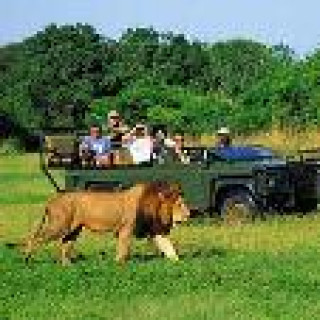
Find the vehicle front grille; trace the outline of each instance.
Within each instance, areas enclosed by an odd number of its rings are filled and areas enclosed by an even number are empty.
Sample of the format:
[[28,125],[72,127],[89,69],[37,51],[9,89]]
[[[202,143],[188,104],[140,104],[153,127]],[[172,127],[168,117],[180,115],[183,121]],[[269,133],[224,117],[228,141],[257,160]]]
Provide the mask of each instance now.
[[296,196],[299,198],[317,198],[318,173],[318,169],[317,165],[311,163],[299,162],[294,163],[289,163],[289,168],[290,174],[295,190]]
[[267,168],[269,167],[262,168],[256,172],[255,177],[255,189],[257,197],[260,201],[265,209],[270,209],[272,208],[280,211],[284,208],[288,208],[294,206],[294,189],[292,185],[288,168],[285,166],[277,167]]
[[260,170],[256,172],[256,191],[261,194],[268,194],[278,192],[282,193],[286,193],[290,191],[291,187],[289,175],[289,172],[286,167],[280,167],[278,168],[267,168]]

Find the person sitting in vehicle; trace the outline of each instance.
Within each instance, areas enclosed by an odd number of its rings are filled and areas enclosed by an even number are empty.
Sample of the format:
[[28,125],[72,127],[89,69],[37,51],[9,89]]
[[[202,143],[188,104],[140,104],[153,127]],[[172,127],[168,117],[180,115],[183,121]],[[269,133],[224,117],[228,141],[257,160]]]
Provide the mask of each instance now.
[[189,163],[189,158],[186,154],[183,149],[184,143],[184,134],[176,133],[172,138],[167,134],[165,134],[162,130],[158,130],[155,134],[154,141],[154,154],[156,159],[158,159],[158,162],[163,163],[167,161],[172,161],[176,162],[176,161],[184,163]]
[[148,163],[152,160],[153,146],[153,138],[149,135],[148,130],[146,126],[142,124],[137,124],[130,132],[123,136],[122,140],[123,144],[127,147],[131,155],[134,164]]
[[153,159],[157,161],[157,163],[164,163],[164,159],[166,152],[166,144],[165,142],[167,134],[167,129],[162,125],[156,125],[152,127],[152,131],[151,133],[153,141]]
[[110,132],[111,139],[111,143],[121,145],[122,141],[122,137],[129,132],[129,128],[124,122],[119,113],[115,110],[111,110],[108,114],[108,121],[107,125]]
[[94,124],[90,126],[89,136],[84,137],[79,147],[80,154],[80,158],[87,161],[94,160],[97,165],[105,166],[103,165],[109,165],[111,161],[110,150],[111,152],[111,144],[110,137],[105,137],[101,135],[101,128],[98,124]]
[[172,150],[174,160],[176,160],[186,164],[190,162],[190,160],[186,153],[185,153],[183,149],[184,145],[184,135],[179,133],[176,133],[170,141],[169,143],[169,138],[166,142],[167,146]]
[[221,148],[230,147],[232,143],[232,141],[230,131],[227,127],[223,127],[219,129],[217,133],[218,139],[216,146],[217,148]]

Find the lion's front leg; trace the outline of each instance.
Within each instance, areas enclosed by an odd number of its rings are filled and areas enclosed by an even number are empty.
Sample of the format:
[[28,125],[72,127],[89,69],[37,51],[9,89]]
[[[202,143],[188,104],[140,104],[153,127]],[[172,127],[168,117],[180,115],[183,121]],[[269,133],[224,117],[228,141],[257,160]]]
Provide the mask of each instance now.
[[161,235],[157,235],[151,239],[153,240],[153,241],[158,249],[169,259],[174,261],[178,261],[179,259],[178,255],[171,242],[169,239]]
[[32,254],[41,246],[52,240],[56,240],[59,236],[59,232],[55,228],[51,226],[47,226],[45,227],[41,226],[38,230],[29,236],[26,240],[24,244],[24,252],[25,260],[28,261],[31,257]]
[[132,229],[128,227],[122,227],[118,233],[118,245],[117,252],[116,261],[120,263],[125,263],[128,258],[130,250],[131,241],[132,237]]
[[74,245],[73,241],[69,241],[65,242],[62,240],[60,246],[60,255],[61,263],[63,266],[67,266],[71,264],[71,260],[73,252],[73,245]]

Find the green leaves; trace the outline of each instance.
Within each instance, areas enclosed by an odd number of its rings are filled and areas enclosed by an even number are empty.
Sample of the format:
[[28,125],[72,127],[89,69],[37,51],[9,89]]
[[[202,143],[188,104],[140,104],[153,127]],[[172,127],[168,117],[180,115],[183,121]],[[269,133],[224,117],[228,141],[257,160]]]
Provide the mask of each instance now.
[[91,26],[78,24],[74,26],[62,26],[50,25],[45,30],[26,40],[19,45],[22,58],[5,73],[5,81],[0,82],[0,88],[3,88],[0,107],[12,116],[15,121],[24,128],[39,127],[42,123],[48,107],[55,110],[55,116],[54,125],[65,124],[66,112],[66,106],[73,105],[81,113],[87,106],[95,95],[101,91],[103,66],[104,60],[105,46],[100,37]]
[[237,39],[209,44],[188,40],[184,35],[158,32],[152,28],[129,29],[117,40],[108,39],[98,34],[94,28],[85,24],[59,26],[52,24],[33,36],[20,43],[0,48],[0,111],[14,121],[15,125],[28,132],[43,125],[47,108],[52,110],[53,117],[50,123],[55,126],[71,124],[69,106],[73,106],[79,120],[79,125],[86,125],[85,119],[90,118],[103,122],[107,111],[115,108],[119,110],[129,124],[142,120],[152,123],[165,123],[174,130],[181,130],[191,134],[212,133],[219,125],[227,125],[237,131],[246,132],[268,128],[275,124],[282,126],[293,125],[317,125],[319,121],[319,112],[320,93],[319,87],[320,55],[318,49],[304,60],[299,60],[288,46],[281,44],[271,47],[251,40]]

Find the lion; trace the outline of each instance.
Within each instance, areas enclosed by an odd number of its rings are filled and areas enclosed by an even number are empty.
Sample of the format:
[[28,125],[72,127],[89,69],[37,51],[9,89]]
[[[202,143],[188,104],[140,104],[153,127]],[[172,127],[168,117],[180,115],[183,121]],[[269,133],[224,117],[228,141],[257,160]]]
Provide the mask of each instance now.
[[95,232],[103,232],[112,231],[118,240],[116,261],[120,263],[127,261],[129,255],[131,240],[134,236],[138,238],[147,238],[154,243],[159,250],[169,259],[178,260],[178,256],[170,241],[166,236],[175,224],[187,220],[191,214],[183,199],[179,185],[162,182],[151,182],[138,184],[126,190],[110,191],[79,191],[58,193],[54,198],[48,201],[44,215],[38,228],[28,238],[25,244],[26,261],[28,261],[35,249],[48,242],[54,240],[59,241],[61,246],[60,256],[62,265],[69,265],[71,261],[71,252],[75,241],[83,229]]

